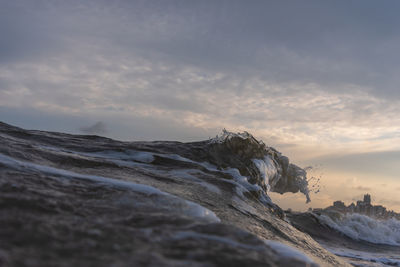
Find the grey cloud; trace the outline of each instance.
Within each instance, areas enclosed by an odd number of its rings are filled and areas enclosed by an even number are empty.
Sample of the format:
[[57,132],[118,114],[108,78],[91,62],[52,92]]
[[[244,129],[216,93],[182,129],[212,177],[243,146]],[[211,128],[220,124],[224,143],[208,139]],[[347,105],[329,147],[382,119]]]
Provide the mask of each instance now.
[[0,34],[2,37],[0,43],[0,59],[2,63],[19,62],[23,62],[29,60],[36,60],[53,54],[61,51],[63,47],[60,34],[60,29],[57,29],[59,24],[54,16],[52,19],[44,12],[36,12],[44,7],[39,2],[34,6],[28,1],[0,1]]
[[[287,133],[311,136],[324,133],[329,137],[332,127],[339,125],[336,134],[352,125],[369,128],[374,123],[386,126],[397,122],[390,118],[398,115],[396,99],[397,77],[398,17],[395,11],[399,3],[379,5],[372,1],[267,1],[256,1],[251,4],[240,1],[68,1],[17,1],[0,2],[1,21],[0,32],[4,37],[14,33],[0,45],[0,53],[8,58],[0,63],[0,77],[8,94],[1,94],[4,104],[15,88],[26,88],[28,92],[12,104],[31,107],[50,106],[69,112],[77,112],[83,116],[100,111],[132,113],[136,116],[154,111],[167,114],[161,118],[170,122],[178,119],[183,124],[175,129],[178,136],[179,127],[194,126],[185,121],[187,113],[196,113],[203,121],[228,126],[274,129],[287,127]],[[318,95],[325,91],[333,94],[352,93],[352,97],[343,97],[334,103],[327,103],[332,95],[327,95],[316,104],[306,100]],[[379,103],[361,99],[365,90],[390,99]],[[210,81],[185,76],[185,71],[203,76],[220,73],[222,78]],[[345,133],[336,138],[350,142],[357,137]],[[148,67],[149,71],[136,71],[135,67]],[[382,133],[390,138],[395,130]],[[212,124],[197,127],[217,128]],[[270,99],[265,105],[261,100]],[[309,84],[317,85],[314,90]],[[270,134],[283,134],[278,131]]]
[[[190,64],[216,70],[239,70],[247,75],[255,75],[280,82],[289,80],[312,81],[337,84],[344,83],[356,84],[373,87],[375,94],[396,93],[393,89],[397,81],[396,69],[398,60],[396,51],[398,29],[392,26],[398,22],[397,15],[392,12],[392,7],[375,6],[370,2],[352,2],[352,4],[312,1],[302,2],[268,1],[250,5],[237,2],[221,2],[184,3],[180,2],[158,3],[166,9],[154,8],[153,4],[141,6],[147,18],[144,23],[157,25],[157,18],[162,18],[160,21],[168,34],[160,34],[158,27],[148,28],[149,32],[141,36],[142,41],[135,44],[143,50],[162,55],[173,61],[179,60],[185,64]],[[124,41],[137,35],[128,36]]]
[[[250,4],[239,1],[150,1],[67,1],[43,1],[29,1],[1,2],[2,20],[0,34],[10,37],[1,40],[0,54],[10,60],[31,55],[46,57],[46,51],[71,52],[72,44],[89,46],[75,49],[86,49],[98,45],[102,46],[100,53],[110,56],[116,53],[131,56],[140,54],[149,59],[196,66],[210,70],[228,72],[241,77],[257,76],[270,81],[280,82],[295,81],[328,84],[353,84],[370,87],[371,92],[382,97],[398,97],[398,68],[399,57],[397,51],[399,43],[399,20],[396,11],[400,4],[395,1],[383,6],[373,1],[267,1],[255,1]],[[331,85],[326,90],[345,90]]]
[[201,104],[201,100],[188,97],[181,98],[176,95],[162,94],[158,94],[160,95],[144,96],[135,99],[138,101],[142,101],[146,103],[152,104],[158,107],[163,108],[170,110],[177,110],[197,112],[206,112],[205,106]]

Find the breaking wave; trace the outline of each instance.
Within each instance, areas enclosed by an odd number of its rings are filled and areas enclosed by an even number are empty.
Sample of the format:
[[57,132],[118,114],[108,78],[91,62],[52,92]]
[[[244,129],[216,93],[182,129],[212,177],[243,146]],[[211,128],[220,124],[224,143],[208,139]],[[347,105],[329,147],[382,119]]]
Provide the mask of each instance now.
[[[122,142],[96,136],[81,136],[58,133],[24,130],[0,123],[0,202],[3,208],[0,213],[0,218],[7,227],[0,227],[0,235],[6,237],[5,244],[12,244],[4,250],[4,245],[0,250],[0,264],[11,262],[10,266],[45,265],[57,266],[61,262],[67,264],[106,266],[111,262],[121,266],[128,262],[134,266],[184,266],[188,265],[261,266],[318,266],[317,263],[326,263],[330,266],[339,266],[342,261],[321,248],[319,244],[286,223],[283,211],[269,200],[268,191],[283,192],[300,191],[308,195],[306,171],[292,164],[276,150],[265,145],[246,132],[237,134],[226,132],[214,139],[188,143],[168,141],[140,142]],[[82,262],[83,257],[89,257],[91,262]],[[263,242],[266,237],[272,240]]]
[[269,191],[280,193],[293,192],[291,193],[302,192],[306,197],[306,203],[311,201],[310,197],[309,180],[307,177],[307,171],[293,164],[289,163],[289,159],[274,148],[266,146],[263,142],[258,140],[247,132],[239,133],[233,133],[225,130],[221,134],[210,140],[209,145],[209,153],[207,156],[209,162],[221,168],[229,167],[238,169],[241,175],[249,177],[249,183],[259,185],[266,193]]
[[372,243],[400,246],[400,221],[395,219],[383,220],[379,220],[360,214],[347,214],[339,217],[330,217],[326,215],[321,215],[319,218],[321,222],[326,224],[336,230],[353,239],[365,241]]

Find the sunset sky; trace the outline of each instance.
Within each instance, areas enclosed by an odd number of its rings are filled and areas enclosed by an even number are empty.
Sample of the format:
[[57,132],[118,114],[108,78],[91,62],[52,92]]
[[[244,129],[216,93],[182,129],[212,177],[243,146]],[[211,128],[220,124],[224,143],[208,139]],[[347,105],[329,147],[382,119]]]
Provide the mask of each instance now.
[[248,131],[285,154],[301,167],[314,166],[311,176],[321,177],[321,193],[311,195],[312,201],[308,206],[300,194],[272,195],[273,199],[286,208],[302,209],[329,205],[333,200],[342,199],[348,204],[368,192],[372,194],[373,201],[400,212],[400,28],[400,1],[341,0],[273,1],[126,1],[74,1],[40,1],[0,0],[0,120],[24,128],[80,133],[98,134],[122,140],[168,140],[191,141],[212,138],[224,128],[233,131]]

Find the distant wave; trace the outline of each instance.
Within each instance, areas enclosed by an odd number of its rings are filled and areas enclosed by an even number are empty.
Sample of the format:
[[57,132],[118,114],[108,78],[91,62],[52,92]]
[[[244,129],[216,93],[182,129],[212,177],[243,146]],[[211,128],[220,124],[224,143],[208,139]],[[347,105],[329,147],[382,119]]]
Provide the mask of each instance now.
[[326,215],[321,215],[319,218],[321,222],[326,224],[332,228],[340,232],[353,239],[357,240],[361,240],[373,243],[400,246],[400,221],[395,219],[383,220],[377,220],[367,216],[359,214],[348,214],[341,216],[332,218]]

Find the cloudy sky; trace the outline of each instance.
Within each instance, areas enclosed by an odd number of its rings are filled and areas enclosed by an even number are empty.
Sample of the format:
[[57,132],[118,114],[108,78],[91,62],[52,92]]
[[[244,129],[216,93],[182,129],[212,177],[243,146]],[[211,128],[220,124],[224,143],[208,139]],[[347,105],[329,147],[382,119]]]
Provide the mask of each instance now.
[[[321,178],[321,192],[313,197],[312,207],[323,206],[339,198],[349,202],[367,192],[373,193],[373,199],[400,211],[400,91],[398,87],[400,79],[400,1],[345,0],[341,1],[298,0],[254,1],[127,1],[86,0],[82,1],[40,1],[0,0],[0,120],[26,128],[82,133],[95,133],[123,140],[199,140],[214,136],[224,128],[233,131],[247,130],[284,153],[301,166],[314,165],[313,175]],[[305,209],[304,201],[296,194],[276,198],[281,204]]]

